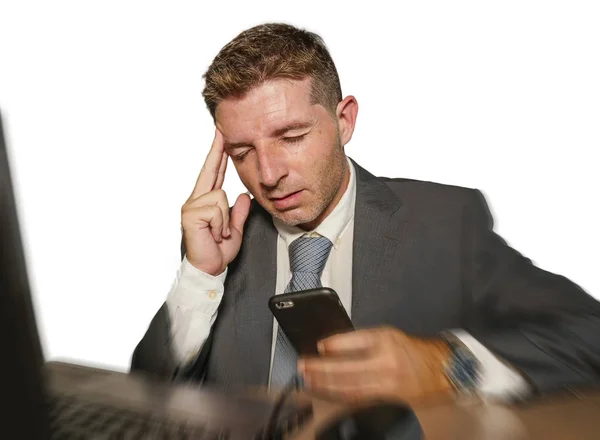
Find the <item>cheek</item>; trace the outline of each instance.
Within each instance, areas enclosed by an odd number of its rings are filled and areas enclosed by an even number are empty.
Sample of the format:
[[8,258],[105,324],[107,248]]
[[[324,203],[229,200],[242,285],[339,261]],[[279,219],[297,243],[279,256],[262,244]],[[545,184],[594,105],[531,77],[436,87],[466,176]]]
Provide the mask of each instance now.
[[323,135],[312,140],[309,144],[305,145],[299,153],[298,157],[305,172],[309,174],[314,174],[319,172],[332,166],[332,158],[336,156],[335,149],[337,148],[335,139],[330,136]]

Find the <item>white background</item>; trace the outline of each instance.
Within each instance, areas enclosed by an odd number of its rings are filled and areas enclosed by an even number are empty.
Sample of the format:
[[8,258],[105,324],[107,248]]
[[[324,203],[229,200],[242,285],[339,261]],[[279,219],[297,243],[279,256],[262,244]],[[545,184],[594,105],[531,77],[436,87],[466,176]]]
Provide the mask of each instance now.
[[[0,0],[0,106],[5,122],[38,320],[47,359],[64,358],[126,370],[133,350],[169,290],[179,264],[180,207],[190,193],[213,136],[212,121],[201,98],[202,75],[220,48],[243,29],[267,21],[285,21],[322,34],[340,71],[343,93],[356,95],[360,108],[357,129],[346,152],[374,174],[437,181],[484,190],[496,218],[496,230],[512,245],[543,268],[566,275],[599,299],[598,261],[597,152],[600,142],[600,5],[597,1],[490,1],[338,2],[314,1],[291,2],[69,1],[41,2]],[[243,190],[231,165],[225,186],[231,201]]]

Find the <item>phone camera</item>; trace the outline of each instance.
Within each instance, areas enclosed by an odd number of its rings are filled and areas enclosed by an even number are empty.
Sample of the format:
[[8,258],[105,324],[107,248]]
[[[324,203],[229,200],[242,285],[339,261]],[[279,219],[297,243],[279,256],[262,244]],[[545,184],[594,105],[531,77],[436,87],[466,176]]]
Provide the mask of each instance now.
[[293,307],[294,305],[293,301],[280,301],[275,304],[278,309],[282,309],[289,308]]

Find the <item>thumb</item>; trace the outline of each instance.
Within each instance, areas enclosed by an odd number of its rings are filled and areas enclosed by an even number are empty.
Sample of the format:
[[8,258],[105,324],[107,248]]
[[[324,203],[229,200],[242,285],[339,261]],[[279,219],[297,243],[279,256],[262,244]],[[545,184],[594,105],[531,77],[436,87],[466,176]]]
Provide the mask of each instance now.
[[248,194],[244,193],[239,196],[238,197],[232,209],[230,221],[230,225],[241,233],[243,232],[244,225],[248,216],[251,204],[251,200]]

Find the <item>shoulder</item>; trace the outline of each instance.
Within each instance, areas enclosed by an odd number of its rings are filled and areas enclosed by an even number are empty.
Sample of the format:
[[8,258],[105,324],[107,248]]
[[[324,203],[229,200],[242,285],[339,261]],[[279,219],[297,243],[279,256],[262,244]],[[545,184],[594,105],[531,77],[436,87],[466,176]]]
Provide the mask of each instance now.
[[490,229],[494,228],[494,220],[485,196],[479,189],[435,182],[403,178],[378,177],[377,179],[388,187],[408,209],[412,218],[430,224],[440,224],[445,223],[452,224],[461,223],[471,220]]
[[383,189],[380,185],[385,185],[391,192],[405,204],[414,205],[421,205],[426,204],[430,205],[445,204],[460,205],[471,202],[475,199],[482,197],[481,192],[477,189],[449,184],[408,178],[398,177],[376,176],[351,159],[356,172],[357,184],[357,191],[366,190],[371,191],[375,188]]
[[413,216],[425,218],[431,220],[435,218],[441,221],[445,221],[449,219],[461,219],[467,216],[474,216],[486,223],[489,228],[493,227],[494,221],[485,196],[479,189],[430,181],[402,178],[377,177],[376,179],[385,185],[412,212]]
[[412,206],[430,205],[443,206],[463,206],[466,204],[471,204],[479,199],[483,199],[482,193],[477,189],[435,182],[404,178],[400,178],[378,177],[377,179],[384,184],[399,198],[404,202]]

